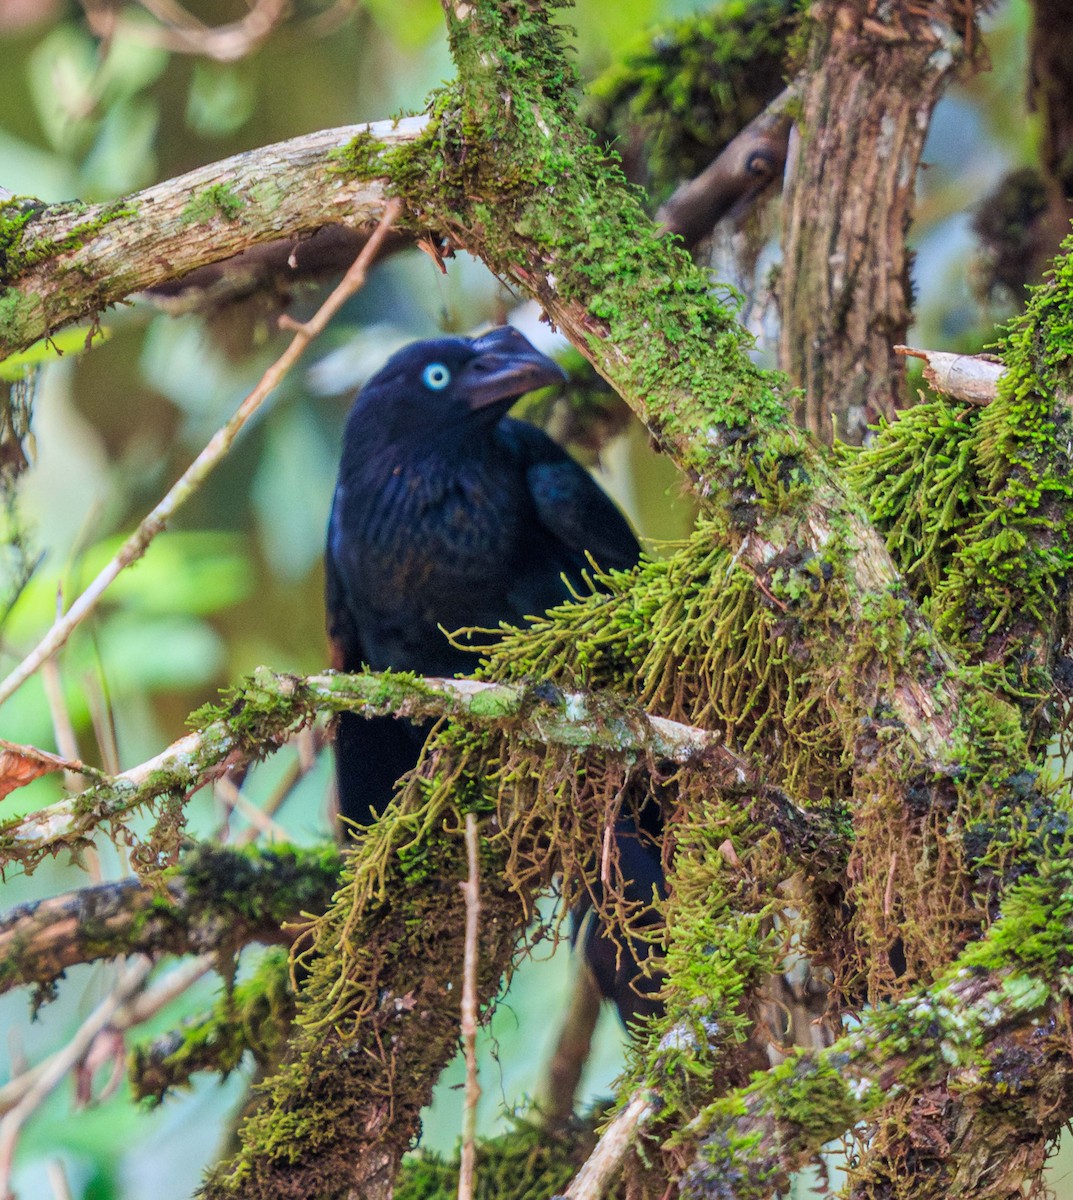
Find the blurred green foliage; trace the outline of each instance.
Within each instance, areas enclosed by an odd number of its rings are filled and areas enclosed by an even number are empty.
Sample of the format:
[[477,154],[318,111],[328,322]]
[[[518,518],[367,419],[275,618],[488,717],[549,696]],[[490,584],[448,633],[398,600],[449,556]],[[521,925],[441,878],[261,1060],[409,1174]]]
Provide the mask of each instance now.
[[[261,662],[280,670],[313,671],[326,665],[320,557],[342,426],[354,388],[406,339],[502,320],[518,303],[478,263],[458,258],[444,278],[427,256],[410,251],[383,263],[171,527],[118,583],[58,659],[65,707],[85,760],[102,763],[113,733],[122,767],[144,760],[183,733],[186,714]],[[91,34],[76,4],[30,0],[0,15],[0,186],[47,200],[105,200],[234,153],[318,129],[420,109],[429,89],[452,73],[437,0],[368,0],[364,5],[296,0],[284,24],[243,59],[226,64],[168,52],[143,40],[152,19],[134,5],[119,6],[120,24],[107,44]],[[203,317],[168,317],[143,299],[107,315],[110,337],[81,354],[85,330],[65,333],[32,357],[41,367],[28,469],[11,513],[39,565],[0,630],[0,666],[5,674],[49,624],[61,599],[71,601],[220,425],[286,343],[271,311],[255,304]],[[990,44],[996,70],[953,95],[937,118],[928,155],[936,165],[923,179],[918,278],[927,338],[943,346],[982,327],[965,278],[965,208],[990,179],[1031,155],[1022,96],[1027,4],[1018,0],[993,16]],[[120,1094],[90,1114],[72,1115],[69,1091],[55,1095],[23,1137],[16,1186],[24,1197],[49,1195],[43,1163],[60,1155],[76,1197],[187,1196],[241,1092],[235,1081],[198,1092],[147,1118]],[[541,1057],[531,1030],[552,1034],[546,1013],[567,977],[561,954],[551,963],[531,962],[485,1038],[482,1124],[491,1132],[503,1107],[534,1087]],[[604,482],[655,549],[686,534],[693,513],[672,473],[635,424],[600,451]],[[692,13],[691,0],[581,0],[567,15],[582,77],[588,81],[635,49],[649,26]],[[75,971],[33,1027],[22,996],[0,999],[15,1049],[35,1061],[69,1035],[100,996],[106,967]],[[54,714],[39,676],[2,710],[1,736],[54,748]],[[321,763],[278,816],[298,841],[327,836],[327,766]],[[79,867],[53,862],[31,878],[5,881],[8,905],[84,883]],[[443,1080],[428,1126],[431,1144],[450,1150],[458,1125],[458,1073]],[[9,797],[5,816],[60,799],[61,780],[49,776]],[[243,17],[245,5],[198,0],[189,11],[210,25]],[[194,830],[211,834],[222,814],[205,794],[190,807]],[[247,781],[255,800],[270,793],[285,766],[270,760]],[[620,1037],[612,1023],[596,1071],[598,1087],[613,1074]],[[311,288],[291,308],[299,320],[313,311],[322,292]],[[124,872],[123,856],[104,847],[105,876]],[[182,1001],[190,1011],[207,1000],[206,987]],[[159,1030],[178,1018],[172,1009],[154,1024]]]

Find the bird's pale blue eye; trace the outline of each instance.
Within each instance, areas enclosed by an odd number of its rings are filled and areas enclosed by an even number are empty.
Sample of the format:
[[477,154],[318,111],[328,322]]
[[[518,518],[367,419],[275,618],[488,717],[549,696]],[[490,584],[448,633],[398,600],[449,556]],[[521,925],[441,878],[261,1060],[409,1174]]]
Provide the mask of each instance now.
[[451,379],[451,374],[448,368],[442,363],[432,363],[425,368],[422,374],[422,382],[431,389],[438,391],[447,387]]

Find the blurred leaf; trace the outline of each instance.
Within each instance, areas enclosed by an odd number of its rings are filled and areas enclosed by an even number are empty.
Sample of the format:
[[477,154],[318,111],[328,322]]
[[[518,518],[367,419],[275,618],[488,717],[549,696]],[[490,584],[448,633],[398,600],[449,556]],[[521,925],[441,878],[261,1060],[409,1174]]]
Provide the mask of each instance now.
[[[252,590],[253,578],[240,536],[223,532],[172,532],[158,537],[142,559],[122,572],[106,594],[103,605],[118,606],[144,616],[175,614],[189,616],[213,613],[243,600]],[[56,596],[62,578],[59,571],[45,562],[26,587],[13,609],[5,631],[13,645],[29,639],[52,623]],[[125,540],[118,535],[92,547],[81,558],[75,571],[63,574],[64,592],[69,601],[104,567]]]
[[[167,51],[136,38],[120,34],[109,41],[107,53],[99,64],[96,86],[103,104],[133,97],[158,80],[172,60]],[[132,23],[139,20],[150,27],[155,27],[155,22],[147,16],[140,17],[136,8],[131,8],[124,16]]]
[[[110,592],[112,602],[149,614],[179,613],[186,615],[209,614],[244,600],[252,591],[253,579],[243,540],[240,535],[219,531],[177,531],[158,538],[145,557],[117,579]],[[82,564],[83,578],[89,581],[122,544],[122,538],[116,537],[100,544],[86,555]]]
[[161,315],[152,320],[146,333],[139,365],[144,378],[157,390],[191,417],[183,436],[200,441],[206,437],[238,403],[258,379],[258,361],[230,362],[224,355],[201,319],[192,315],[177,318]]
[[187,101],[186,122],[189,128],[204,136],[221,136],[233,133],[244,125],[252,114],[255,104],[255,94],[251,81],[240,74],[237,68],[198,61],[194,67]]
[[205,623],[180,617],[147,619],[140,614],[124,612],[112,614],[100,627],[98,644],[112,699],[120,699],[127,691],[190,688],[206,683],[222,668],[227,654],[223,639]]
[[150,183],[156,176],[155,144],[159,119],[158,104],[153,100],[123,99],[109,107],[82,168],[83,194],[89,199],[108,199],[137,189]]
[[[67,153],[80,153],[95,142],[88,179],[102,195],[116,195],[148,180],[153,172],[154,158],[150,152],[157,122],[156,104],[134,103],[134,98],[159,78],[170,60],[167,52],[123,37],[113,39],[102,59],[99,43],[78,25],[65,23],[51,30],[31,52],[28,63],[31,94],[44,131],[53,146]],[[125,161],[120,157],[125,149],[129,156]],[[117,167],[115,177],[108,173]]]
[[78,355],[110,337],[110,329],[100,326],[92,331],[92,344],[86,345],[90,331],[85,327],[66,329],[35,343],[25,350],[10,356],[0,362],[0,379],[11,382],[21,378],[26,368],[60,358],[66,355]]
[[67,152],[73,150],[78,141],[88,137],[83,125],[93,110],[93,82],[97,64],[94,41],[76,26],[62,23],[45,36],[30,54],[27,65],[33,99],[43,129],[52,146]]
[[253,484],[252,493],[261,539],[266,555],[275,571],[287,581],[303,578],[321,556],[339,449],[330,445],[321,427],[307,408],[292,404],[276,415],[266,430],[266,444]]

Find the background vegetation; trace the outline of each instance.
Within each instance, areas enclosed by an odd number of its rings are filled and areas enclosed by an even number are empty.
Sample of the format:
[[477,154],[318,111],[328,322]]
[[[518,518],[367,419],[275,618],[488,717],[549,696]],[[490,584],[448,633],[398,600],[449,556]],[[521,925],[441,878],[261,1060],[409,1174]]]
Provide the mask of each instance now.
[[[466,331],[512,314],[537,336],[536,321],[477,263],[461,257],[442,276],[429,257],[413,249],[384,262],[153,552],[125,576],[60,657],[61,706],[50,702],[40,675],[4,707],[0,731],[8,740],[54,745],[57,712],[66,711],[84,761],[111,767],[138,763],[180,734],[187,713],[259,664],[305,673],[325,666],[320,556],[342,425],[354,389],[401,342],[441,330]],[[83,9],[45,0],[24,0],[0,10],[0,186],[47,200],[106,200],[229,154],[315,130],[421,108],[426,92],[452,71],[436,0],[295,5],[286,22],[236,62],[220,62],[154,47],[125,24],[106,42],[90,34]],[[239,402],[283,344],[271,303],[179,316],[141,300],[107,314],[108,339],[91,352],[48,363],[38,375],[32,464],[5,519],[23,549],[9,554],[0,595],[9,595],[27,562],[35,568],[2,627],[3,669],[13,665],[52,619],[58,591],[73,596]],[[972,207],[1004,170],[1034,160],[1036,132],[1023,100],[1029,9],[1013,0],[987,19],[991,68],[946,95],[932,125],[915,234],[921,343],[949,349],[977,349],[1017,298],[974,291]],[[147,1116],[129,1101],[124,1088],[75,1118],[70,1092],[56,1094],[21,1140],[16,1189],[24,1196],[49,1195],[48,1161],[59,1155],[76,1196],[188,1196],[243,1088],[237,1078],[221,1089],[213,1082]],[[562,955],[524,970],[492,1027],[485,1070],[485,1128],[533,1087],[542,1052],[532,1030],[549,1034],[566,980]],[[623,505],[654,552],[688,531],[693,509],[633,423],[600,451],[601,480]],[[580,73],[589,82],[650,38],[649,27],[695,10],[682,0],[582,0],[570,15]],[[111,967],[80,968],[33,1022],[21,994],[0,999],[0,1022],[9,1029],[9,1068],[37,1058],[71,1031],[106,986]],[[313,843],[330,829],[327,763],[323,756],[274,818],[294,841]],[[5,880],[5,907],[81,884],[85,865],[111,879],[127,871],[121,855],[105,849],[98,864],[45,863],[33,876]],[[427,1143],[448,1149],[457,1137],[455,1076],[441,1083],[442,1102],[426,1124]],[[49,776],[7,797],[4,816],[39,807],[60,795],[61,781]],[[192,809],[191,831],[208,835],[226,819],[222,800],[203,792]],[[258,769],[246,786],[254,799],[270,794],[290,762],[284,753]],[[766,253],[743,285],[760,300],[753,315],[764,354]],[[618,1032],[611,1021],[591,1082],[596,1089],[615,1074]],[[207,2],[189,9],[214,24],[246,10]],[[319,292],[312,288],[289,309],[298,318],[315,309]],[[204,1005],[211,983],[182,999],[190,1012]],[[152,24],[147,15],[126,8],[122,22]],[[160,1029],[175,1024],[181,1005],[157,1018]]]

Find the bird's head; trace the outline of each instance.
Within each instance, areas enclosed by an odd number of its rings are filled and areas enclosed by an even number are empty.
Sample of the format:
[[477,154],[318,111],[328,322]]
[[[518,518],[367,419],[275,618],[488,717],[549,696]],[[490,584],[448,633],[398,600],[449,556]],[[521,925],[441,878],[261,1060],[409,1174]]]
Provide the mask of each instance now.
[[496,424],[519,397],[529,391],[565,381],[566,375],[554,361],[537,351],[521,333],[506,325],[478,338],[451,337],[415,342],[398,351],[361,390],[351,420],[366,427],[371,421],[392,439],[427,438],[446,431],[474,430]]

